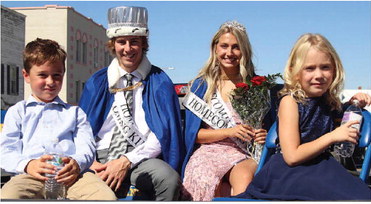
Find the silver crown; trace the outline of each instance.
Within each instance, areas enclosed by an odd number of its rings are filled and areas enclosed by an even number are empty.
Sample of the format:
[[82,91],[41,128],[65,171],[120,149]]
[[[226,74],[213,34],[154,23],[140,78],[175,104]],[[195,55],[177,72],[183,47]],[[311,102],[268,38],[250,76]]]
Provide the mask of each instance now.
[[120,7],[116,7],[108,9],[108,28],[106,33],[109,38],[121,36],[148,36],[148,25],[147,27],[148,19],[148,12],[146,8],[142,7],[136,7],[122,6]]
[[236,21],[228,21],[224,23],[223,23],[220,28],[225,27],[231,27],[239,30],[246,33],[246,29],[245,26],[244,26],[238,22]]

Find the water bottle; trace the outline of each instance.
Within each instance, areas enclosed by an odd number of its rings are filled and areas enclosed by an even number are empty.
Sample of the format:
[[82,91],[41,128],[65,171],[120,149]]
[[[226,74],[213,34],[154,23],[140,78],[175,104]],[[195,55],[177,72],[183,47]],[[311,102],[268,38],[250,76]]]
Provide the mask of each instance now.
[[[359,132],[360,130],[360,126],[362,122],[362,111],[357,100],[354,100],[353,103],[347,109],[344,113],[342,120],[341,125],[349,121],[359,121],[359,124],[355,124],[350,127],[357,129]],[[336,143],[334,146],[334,150],[336,154],[342,157],[351,157],[353,154],[355,148],[355,144],[348,142],[342,142],[340,143]]]
[[63,152],[60,146],[59,147],[59,142],[57,138],[54,138],[49,141],[45,148],[45,154],[54,156],[53,157],[53,159],[47,161],[47,163],[51,164],[57,167],[57,170],[55,174],[47,174],[46,172],[45,176],[49,178],[48,179],[45,183],[45,188],[44,186],[45,194],[45,199],[50,200],[50,199],[57,200],[64,200],[65,198],[65,186],[61,183],[57,183],[56,179],[54,178],[57,174],[59,170],[61,170],[64,166],[64,164],[62,160],[63,154]]

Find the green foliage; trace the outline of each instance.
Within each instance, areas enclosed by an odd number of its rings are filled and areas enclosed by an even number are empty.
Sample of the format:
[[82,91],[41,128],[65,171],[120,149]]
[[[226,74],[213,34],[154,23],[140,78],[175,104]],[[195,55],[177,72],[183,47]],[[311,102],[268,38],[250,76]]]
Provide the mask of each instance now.
[[232,106],[239,115],[243,122],[250,125],[255,128],[261,128],[261,124],[264,117],[270,108],[270,96],[269,89],[276,85],[276,80],[278,77],[282,78],[281,74],[277,73],[272,75],[262,76],[255,76],[252,78],[247,78],[245,83],[240,83],[236,84],[236,88],[231,92],[231,102]]

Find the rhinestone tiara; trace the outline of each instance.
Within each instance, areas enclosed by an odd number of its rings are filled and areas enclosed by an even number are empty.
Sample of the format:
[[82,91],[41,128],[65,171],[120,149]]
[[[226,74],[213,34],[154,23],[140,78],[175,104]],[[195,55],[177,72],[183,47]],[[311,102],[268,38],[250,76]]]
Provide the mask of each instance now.
[[246,33],[246,29],[245,26],[244,26],[238,22],[236,21],[228,21],[224,23],[223,23],[220,28],[225,27],[231,27],[237,29]]

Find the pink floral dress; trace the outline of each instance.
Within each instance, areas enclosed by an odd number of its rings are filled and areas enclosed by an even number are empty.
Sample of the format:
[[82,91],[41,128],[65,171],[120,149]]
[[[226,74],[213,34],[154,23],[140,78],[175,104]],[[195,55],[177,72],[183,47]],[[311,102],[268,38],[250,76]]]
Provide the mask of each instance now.
[[[199,148],[193,153],[188,162],[186,167],[183,181],[182,198],[183,200],[204,201],[210,201],[214,198],[214,194],[216,189],[224,175],[235,165],[242,160],[250,158],[249,156],[240,149],[235,142],[228,138],[217,142],[204,144],[201,144]],[[233,119],[237,122],[241,121],[233,109],[230,103],[225,103],[232,114]]]

